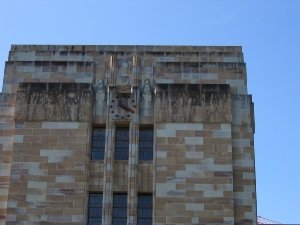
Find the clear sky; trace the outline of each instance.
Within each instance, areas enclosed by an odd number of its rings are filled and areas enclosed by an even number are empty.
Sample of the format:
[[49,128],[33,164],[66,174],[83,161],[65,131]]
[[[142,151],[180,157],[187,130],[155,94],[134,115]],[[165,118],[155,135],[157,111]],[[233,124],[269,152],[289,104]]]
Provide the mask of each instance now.
[[189,45],[242,45],[247,66],[249,93],[254,96],[256,125],[255,142],[258,208],[258,215],[284,223],[300,223],[299,209],[300,205],[300,113],[300,0],[294,0],[150,0],[105,0],[0,0],[0,69],[1,81],[4,71],[4,63],[7,59],[9,49],[11,44],[122,44]]

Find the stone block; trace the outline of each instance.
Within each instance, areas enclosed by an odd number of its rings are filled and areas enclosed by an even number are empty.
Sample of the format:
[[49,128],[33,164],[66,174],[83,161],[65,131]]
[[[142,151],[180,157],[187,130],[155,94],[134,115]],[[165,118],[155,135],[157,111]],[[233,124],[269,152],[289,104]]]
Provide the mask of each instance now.
[[75,181],[75,177],[71,176],[63,175],[61,176],[56,176],[55,181],[55,182],[70,183],[74,183]]
[[32,194],[27,194],[26,197],[26,201],[32,202],[34,203],[46,201],[46,195]]
[[176,137],[176,131],[174,130],[168,129],[164,129],[162,130],[157,130],[156,132],[156,136],[159,137]]
[[203,211],[204,209],[204,204],[196,203],[186,203],[185,206],[185,210],[198,211]]
[[203,143],[203,138],[201,137],[185,137],[184,139],[184,143],[188,145],[202,145]]

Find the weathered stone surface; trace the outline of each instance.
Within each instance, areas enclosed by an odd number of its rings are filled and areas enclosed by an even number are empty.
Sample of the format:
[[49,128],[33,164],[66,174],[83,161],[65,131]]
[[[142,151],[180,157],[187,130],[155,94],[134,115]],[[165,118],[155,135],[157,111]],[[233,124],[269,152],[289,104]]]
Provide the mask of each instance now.
[[16,114],[15,116],[16,120],[37,121],[89,121],[91,117],[92,95],[91,86],[87,84],[70,84],[48,83],[21,83],[17,92],[16,103]]
[[[252,98],[247,92],[246,68],[241,47],[235,46],[176,46],[50,45],[12,45],[8,60],[5,65],[3,91],[0,95],[0,224],[87,224],[88,212],[88,192],[103,193],[102,225],[111,225],[113,212],[113,193],[127,193],[127,225],[137,225],[138,194],[153,194],[153,224],[159,225],[210,224],[256,224],[256,201],[254,155],[254,114]],[[140,130],[146,127],[154,129],[153,149],[153,160],[139,160],[139,140]],[[129,160],[115,160],[115,131],[121,127],[129,128]],[[92,127],[105,128],[105,150],[104,159],[91,161]]]
[[[76,222],[84,223],[83,209],[85,206],[85,192],[87,184],[87,162],[85,158],[88,144],[88,124],[85,123],[69,122],[60,123],[56,122],[47,122],[47,126],[43,126],[43,122],[38,122],[22,123],[16,124],[15,132],[19,134],[14,136],[23,138],[14,138],[12,165],[10,176],[10,183],[8,193],[8,215],[16,215],[16,217],[7,217],[7,224],[21,222],[31,223],[34,221],[47,221],[48,223],[61,222],[73,222],[72,218],[77,217]],[[27,132],[30,128],[33,132]],[[27,217],[20,217],[25,214]]]
[[155,121],[158,122],[231,122],[231,99],[229,86],[225,85],[182,85],[159,85],[156,87],[155,110]]

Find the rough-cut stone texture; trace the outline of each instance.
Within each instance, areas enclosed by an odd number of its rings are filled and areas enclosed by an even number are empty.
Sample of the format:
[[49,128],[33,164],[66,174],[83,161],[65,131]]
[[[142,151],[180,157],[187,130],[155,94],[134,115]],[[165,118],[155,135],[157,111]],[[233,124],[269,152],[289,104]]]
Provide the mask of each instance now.
[[[19,224],[87,224],[88,192],[102,192],[103,196],[102,224],[110,225],[112,220],[112,202],[114,193],[128,193],[128,224],[133,225],[137,224],[137,197],[139,193],[153,194],[153,224],[159,225],[168,224],[229,224],[233,225],[256,224],[256,203],[254,149],[254,118],[252,98],[247,93],[246,68],[241,47],[229,46],[151,46],[22,45],[12,45],[5,68],[3,91],[0,95],[0,225]],[[139,161],[139,127],[154,127],[154,161]],[[90,160],[92,127],[106,127],[105,160]],[[129,159],[125,161],[114,160],[115,140],[115,131],[117,127],[129,127]]]

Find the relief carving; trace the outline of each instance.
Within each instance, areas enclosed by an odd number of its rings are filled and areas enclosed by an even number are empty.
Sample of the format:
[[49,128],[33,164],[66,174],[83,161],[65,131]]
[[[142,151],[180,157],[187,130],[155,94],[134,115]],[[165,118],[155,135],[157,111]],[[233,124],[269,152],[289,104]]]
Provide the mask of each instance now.
[[130,78],[129,76],[119,75],[117,78],[116,84],[117,92],[122,93],[130,93],[131,91],[131,85],[130,85],[131,83]]
[[98,79],[96,83],[93,87],[94,93],[94,115],[99,116],[104,116],[106,112],[106,87],[103,79]]
[[153,115],[153,105],[152,90],[149,79],[147,79],[144,81],[144,85],[142,91],[141,114],[142,116],[146,116],[148,117]]
[[21,83],[17,92],[16,105],[16,120],[39,121],[89,121],[91,117],[92,95],[90,84],[50,83]]
[[127,59],[119,59],[117,72],[116,83],[117,91],[120,93],[130,93],[131,87],[131,73],[130,68],[127,61],[123,61]]
[[158,85],[155,100],[155,120],[158,122],[231,122],[231,100],[229,88],[227,85]]

